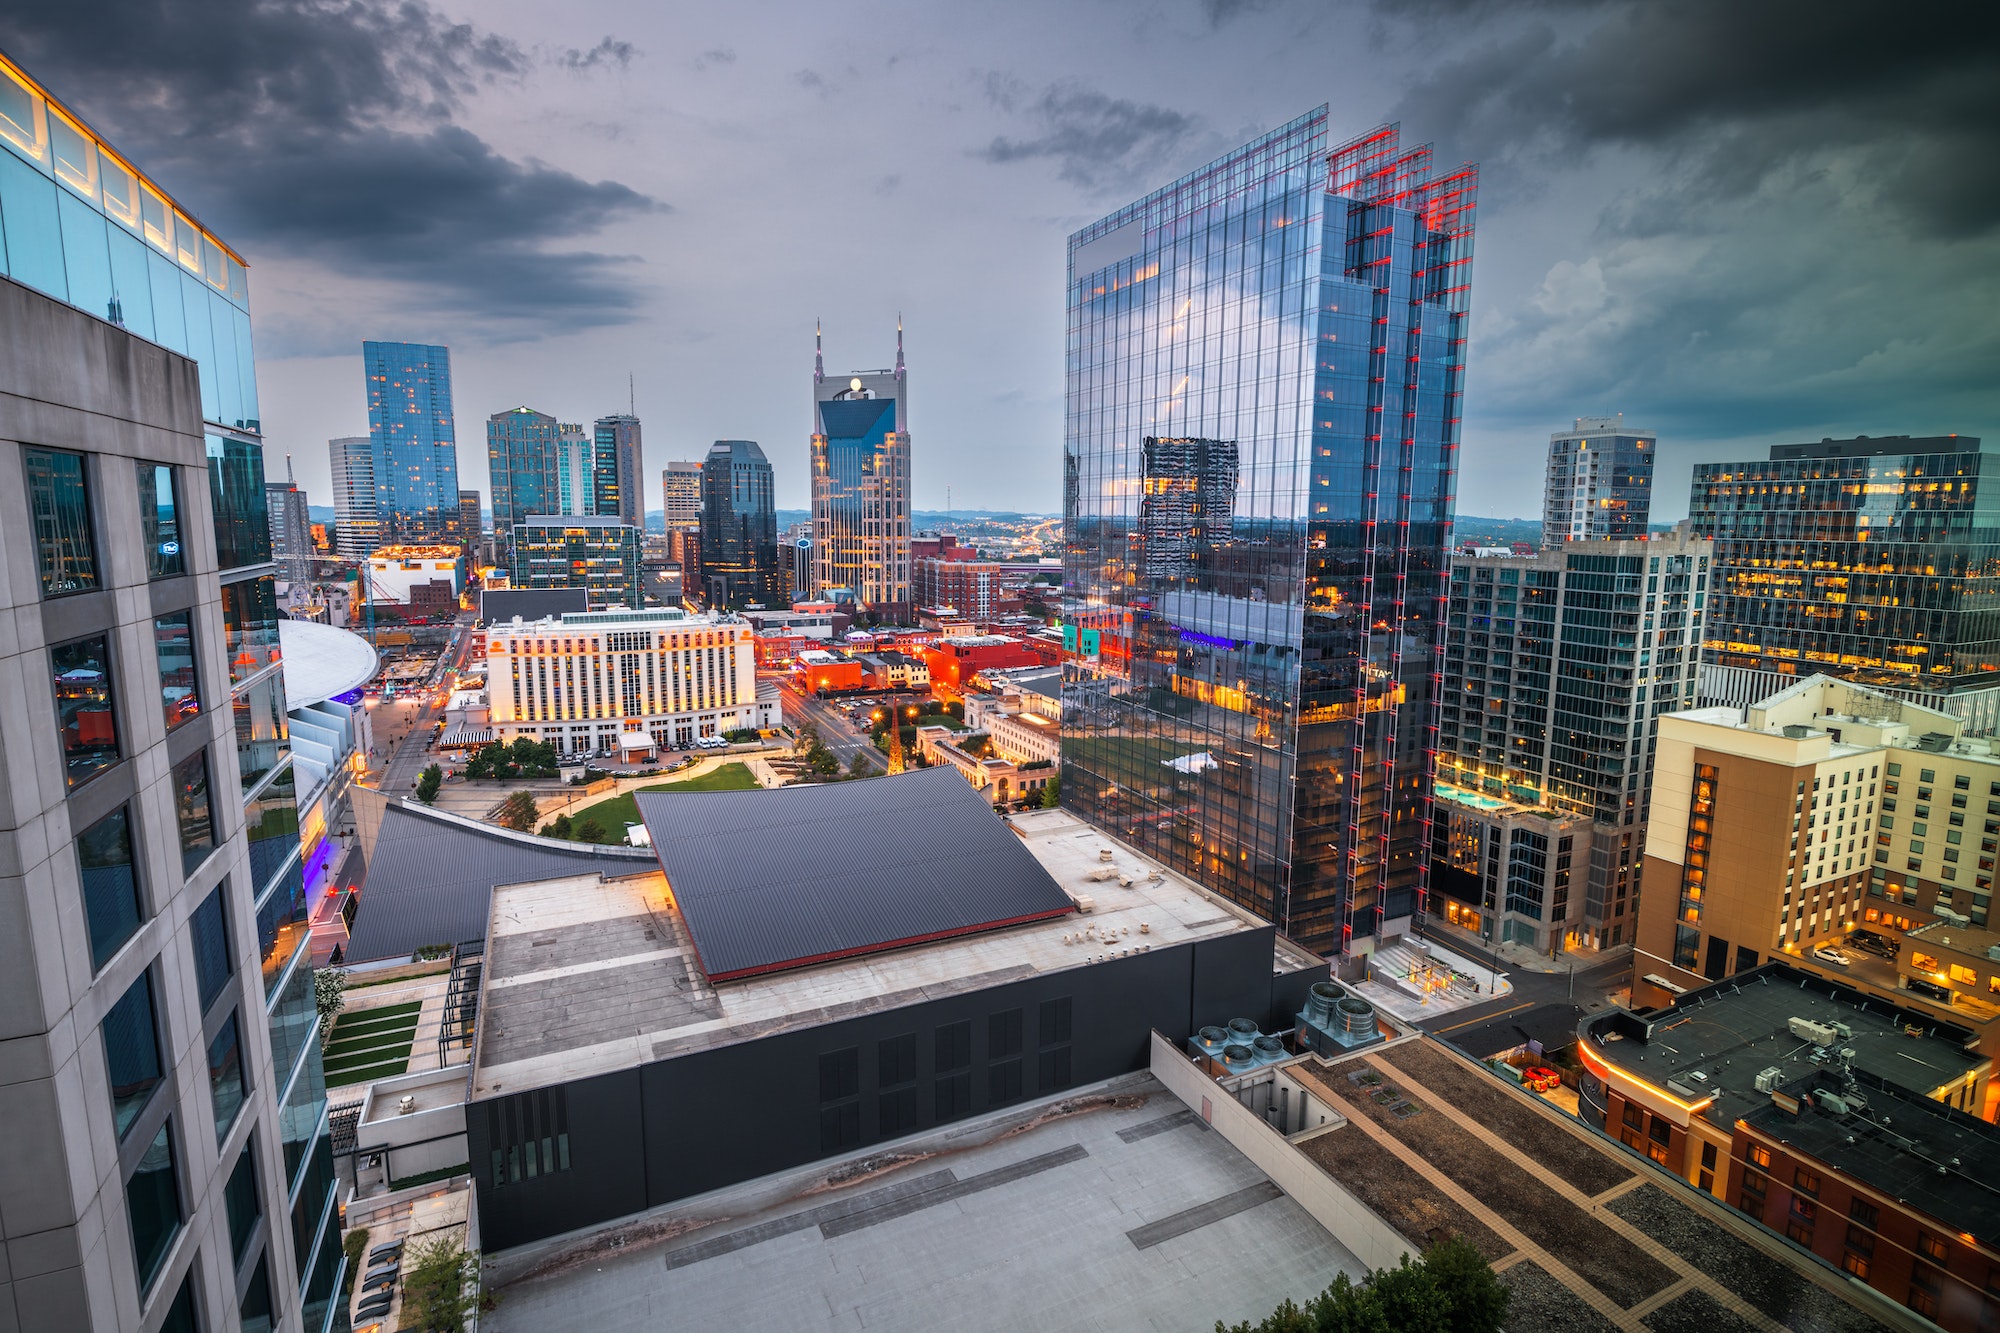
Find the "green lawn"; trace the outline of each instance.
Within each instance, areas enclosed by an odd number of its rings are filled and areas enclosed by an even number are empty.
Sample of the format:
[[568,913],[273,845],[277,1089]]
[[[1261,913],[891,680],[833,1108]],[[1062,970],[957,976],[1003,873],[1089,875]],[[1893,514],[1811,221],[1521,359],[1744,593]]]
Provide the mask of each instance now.
[[420,1001],[353,1011],[339,1016],[323,1055],[327,1086],[335,1088],[401,1074],[407,1070],[421,1003]]
[[[649,792],[694,792],[756,790],[760,785],[745,763],[730,762],[702,775],[681,781],[646,786],[637,790]],[[572,829],[586,818],[594,818],[614,841],[622,841],[625,825],[640,822],[633,791],[627,792],[571,813]]]

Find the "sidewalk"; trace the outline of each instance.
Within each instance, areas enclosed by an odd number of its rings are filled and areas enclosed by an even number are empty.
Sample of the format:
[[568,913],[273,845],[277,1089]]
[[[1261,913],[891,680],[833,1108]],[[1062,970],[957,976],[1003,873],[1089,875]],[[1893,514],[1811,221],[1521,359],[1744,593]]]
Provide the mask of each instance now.
[[1482,1005],[1513,993],[1513,986],[1506,972],[1495,972],[1488,966],[1432,938],[1413,942],[1427,948],[1422,952],[1399,940],[1367,959],[1367,979],[1352,985],[1354,992],[1404,1023],[1427,1023],[1456,1010]]
[[1573,969],[1581,972],[1603,960],[1610,951],[1581,946],[1564,950],[1555,956],[1514,943],[1480,938],[1433,916],[1424,923],[1425,938],[1452,950],[1482,960],[1496,957],[1507,970],[1545,974],[1566,974]]

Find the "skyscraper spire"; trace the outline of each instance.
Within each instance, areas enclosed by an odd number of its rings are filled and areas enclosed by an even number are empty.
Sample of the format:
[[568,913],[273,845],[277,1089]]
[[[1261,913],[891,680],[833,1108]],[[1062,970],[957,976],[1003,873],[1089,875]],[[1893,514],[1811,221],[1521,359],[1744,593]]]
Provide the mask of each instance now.
[[900,380],[904,375],[905,369],[903,343],[903,329],[902,320],[899,312],[897,322],[897,333],[895,374]]
[[816,317],[815,326],[815,383],[823,382],[824,376],[820,322]]
[[288,484],[295,485],[295,478],[293,472],[292,457],[288,452],[286,456],[287,480]]

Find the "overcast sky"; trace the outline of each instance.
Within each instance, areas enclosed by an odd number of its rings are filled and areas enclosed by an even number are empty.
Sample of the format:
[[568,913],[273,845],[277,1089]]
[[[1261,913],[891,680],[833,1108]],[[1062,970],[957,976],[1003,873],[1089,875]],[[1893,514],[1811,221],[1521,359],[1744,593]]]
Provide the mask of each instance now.
[[1536,516],[1545,439],[1578,415],[1616,412],[1661,436],[1655,518],[1683,515],[1690,464],[1826,434],[2000,433],[2000,5],[1843,3],[1404,0],[1380,5],[1241,0],[983,5],[332,0],[0,0],[0,42],[249,259],[269,471],[289,452],[315,503],[328,503],[326,439],[367,430],[359,347],[364,338],[442,342],[453,350],[461,484],[486,488],[484,418],[521,402],[572,421],[624,409],[630,377],[645,433],[649,509],[667,460],[700,457],[715,437],[757,438],[776,467],[780,505],[806,504],[813,320],[824,320],[829,372],[890,365],[898,311],[906,323],[918,507],[1060,509],[1064,238],[1086,222],[1324,101],[1340,137],[1399,119],[1406,137],[1482,166],[1460,512]]

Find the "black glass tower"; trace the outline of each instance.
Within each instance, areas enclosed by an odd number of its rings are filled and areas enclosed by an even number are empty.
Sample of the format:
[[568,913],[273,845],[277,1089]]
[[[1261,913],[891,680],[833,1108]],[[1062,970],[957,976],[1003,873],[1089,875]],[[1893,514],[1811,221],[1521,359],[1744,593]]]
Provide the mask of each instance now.
[[1404,149],[1393,126],[1336,146],[1323,107],[1079,231],[1070,239],[1067,314],[1064,804],[1274,921],[1292,937],[1326,953],[1356,955],[1366,938],[1396,934],[1424,912],[1444,566],[1452,513],[1466,335],[1476,168],[1432,174],[1428,147]]
[[789,606],[789,573],[779,566],[775,514],[773,469],[757,442],[746,440],[718,440],[713,443],[701,469],[703,509],[700,560],[704,590],[711,608],[742,607],[751,603],[778,607]]

